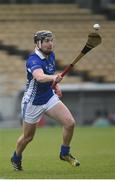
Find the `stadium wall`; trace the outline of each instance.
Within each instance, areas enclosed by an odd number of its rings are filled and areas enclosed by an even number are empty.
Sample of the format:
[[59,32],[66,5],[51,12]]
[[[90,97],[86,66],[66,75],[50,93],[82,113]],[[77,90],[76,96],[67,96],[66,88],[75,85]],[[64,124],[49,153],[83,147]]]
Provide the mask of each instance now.
[[[95,117],[95,113],[97,110],[106,111],[106,112],[115,114],[115,108],[114,110],[115,104],[115,84],[109,84],[89,83],[84,83],[82,84],[76,84],[72,85],[72,84],[61,85],[62,93],[63,91],[63,96],[61,99],[69,108],[74,116],[76,118],[79,125],[82,124],[92,123]],[[9,98],[6,102],[8,110],[7,113],[7,115],[9,111],[9,114],[13,113],[11,117],[15,117],[16,121],[19,121],[20,115],[20,107],[21,99],[23,95],[23,90],[15,97],[15,101],[10,99]],[[53,121],[48,118],[49,123]],[[10,104],[12,100],[12,108]],[[5,114],[4,107],[3,109],[3,110]],[[55,121],[52,122],[55,124]]]
[[[61,85],[61,88],[63,92],[63,96],[61,100],[68,106],[74,116],[77,120],[78,124],[85,124],[90,123],[94,120],[95,116],[95,112],[98,110],[104,111],[115,114],[115,84],[107,84],[89,83],[79,84],[70,85],[72,84]],[[0,96],[0,111],[6,122],[7,121],[12,121],[12,120],[19,125],[20,117],[20,107],[21,99],[23,95],[23,90],[15,96]],[[52,123],[50,122],[53,122],[53,124],[58,124],[51,120],[48,117],[47,120],[51,125]]]
[[71,110],[73,114],[77,120],[79,124],[84,124],[89,123],[93,121],[95,117],[95,113],[97,110],[104,111],[115,114],[115,108],[114,110],[115,104],[115,84],[107,84],[89,83],[84,84],[74,85],[64,85],[62,86],[63,92],[64,95],[62,99]]
[[44,4],[51,3],[75,3],[78,1],[76,0],[0,0],[0,3],[7,4],[5,3],[9,4],[7,3],[11,4],[9,3],[13,4],[17,4],[15,3],[20,4],[27,4],[40,3],[46,3]]
[[15,115],[15,107],[16,97],[12,95],[13,96],[2,95],[1,93],[0,98],[0,114],[3,118],[3,120],[10,121],[11,120],[15,120],[16,116]]

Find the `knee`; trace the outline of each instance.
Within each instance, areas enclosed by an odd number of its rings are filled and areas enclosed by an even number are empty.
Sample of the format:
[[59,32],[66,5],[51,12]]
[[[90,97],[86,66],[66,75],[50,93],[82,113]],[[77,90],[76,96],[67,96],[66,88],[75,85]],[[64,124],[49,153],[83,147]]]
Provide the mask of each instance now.
[[67,121],[66,128],[70,129],[74,129],[74,128],[76,125],[76,123],[74,119],[69,119],[69,121]]
[[24,138],[25,142],[28,143],[32,141],[33,140],[33,136],[28,136]]

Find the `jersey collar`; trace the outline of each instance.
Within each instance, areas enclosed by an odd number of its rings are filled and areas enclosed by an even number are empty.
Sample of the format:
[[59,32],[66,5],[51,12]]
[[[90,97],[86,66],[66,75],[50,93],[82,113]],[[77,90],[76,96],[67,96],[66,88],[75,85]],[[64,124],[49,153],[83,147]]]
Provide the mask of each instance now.
[[35,48],[35,52],[42,60],[46,58],[45,57],[40,51],[39,48]]

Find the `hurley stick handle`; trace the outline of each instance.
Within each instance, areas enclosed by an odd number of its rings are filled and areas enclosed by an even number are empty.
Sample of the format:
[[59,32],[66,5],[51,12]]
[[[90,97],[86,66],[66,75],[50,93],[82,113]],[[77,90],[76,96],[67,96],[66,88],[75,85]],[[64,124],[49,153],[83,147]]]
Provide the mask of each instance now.
[[[65,68],[61,75],[63,77],[68,73],[79,60],[86,54],[91,50],[100,44],[102,40],[100,35],[97,33],[91,33],[88,35],[88,39],[85,45],[78,56],[76,57],[70,65]],[[52,88],[54,88],[54,90],[57,83],[56,81],[52,84]]]
[[[61,77],[63,77],[72,69],[73,65],[74,64],[69,64],[71,65],[67,66],[61,74]],[[53,82],[52,87],[54,90],[57,83],[56,80],[55,82]]]
[[[64,77],[73,67],[73,66],[85,55],[81,52],[74,60],[69,66],[65,67],[64,71],[61,73],[61,76]],[[56,80],[55,82],[53,82],[52,87],[54,90],[57,83]]]

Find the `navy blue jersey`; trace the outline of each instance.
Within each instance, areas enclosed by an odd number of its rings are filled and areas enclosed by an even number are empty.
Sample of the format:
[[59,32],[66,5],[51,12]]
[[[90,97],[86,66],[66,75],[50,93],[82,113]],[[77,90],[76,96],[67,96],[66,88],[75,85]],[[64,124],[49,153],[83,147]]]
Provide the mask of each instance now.
[[52,89],[52,82],[49,82],[41,83],[34,78],[32,74],[34,70],[41,68],[45,74],[50,75],[54,74],[55,72],[55,56],[53,52],[51,52],[47,60],[39,50],[35,49],[35,53],[30,54],[30,55],[26,62],[27,76],[27,80],[26,89],[24,95],[24,101],[28,102],[31,101],[33,105],[41,105],[47,103],[49,99],[53,96],[54,93]]

